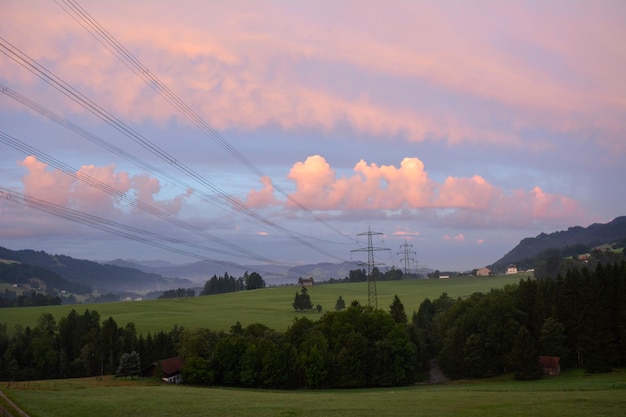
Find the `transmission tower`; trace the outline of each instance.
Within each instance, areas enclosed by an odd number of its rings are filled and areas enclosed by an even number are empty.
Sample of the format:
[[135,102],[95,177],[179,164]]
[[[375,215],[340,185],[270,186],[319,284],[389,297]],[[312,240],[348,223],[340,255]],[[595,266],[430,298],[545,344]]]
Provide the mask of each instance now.
[[407,243],[406,238],[404,244],[399,246],[404,250],[397,253],[398,255],[402,254],[403,256],[400,260],[404,262],[404,274],[406,275],[410,274],[410,261],[416,262],[415,258],[412,258],[411,255],[416,255],[416,252],[410,250],[413,246]]
[[368,231],[357,235],[358,236],[368,236],[368,247],[353,250],[350,252],[368,252],[367,272],[368,294],[368,306],[372,306],[377,310],[377,301],[376,278],[372,273],[376,265],[383,265],[383,263],[376,263],[374,259],[374,252],[378,251],[391,250],[388,248],[378,247],[374,247],[372,241],[372,236],[377,235],[383,235],[379,232],[372,232],[370,227],[368,227]]

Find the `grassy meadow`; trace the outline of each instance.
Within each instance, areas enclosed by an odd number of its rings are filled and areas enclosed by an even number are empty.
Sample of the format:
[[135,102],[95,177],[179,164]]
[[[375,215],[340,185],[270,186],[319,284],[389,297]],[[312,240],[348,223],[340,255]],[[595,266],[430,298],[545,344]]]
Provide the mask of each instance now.
[[[286,330],[296,316],[305,315],[313,319],[320,317],[317,312],[296,313],[291,305],[299,286],[288,286],[200,297],[92,304],[0,309],[0,323],[8,324],[8,330],[11,334],[16,324],[34,327],[41,313],[50,313],[58,320],[74,309],[81,315],[85,309],[96,310],[104,321],[110,316],[122,327],[131,322],[135,324],[138,333],[168,331],[176,324],[189,328],[202,327],[217,331],[227,330],[238,321],[244,325],[259,322],[280,331]],[[528,274],[517,274],[506,276],[484,277],[467,277],[444,279],[377,282],[378,307],[387,311],[395,295],[399,296],[409,317],[418,307],[425,298],[435,299],[445,292],[452,298],[468,296],[477,291],[486,292],[493,288],[501,288],[508,284],[516,284]],[[325,285],[317,285],[308,289],[313,305],[321,304],[323,311],[333,310],[337,299],[340,294],[348,305],[353,299],[367,306],[367,282]]]
[[66,417],[82,416],[109,417],[131,415],[135,417],[170,416],[202,416],[241,417],[248,416],[349,417],[418,416],[441,417],[449,416],[514,417],[567,415],[573,417],[623,416],[626,409],[626,373],[619,371],[607,374],[587,375],[578,370],[569,370],[558,377],[525,382],[511,380],[510,376],[487,380],[465,381],[442,385],[419,385],[410,387],[386,389],[310,391],[272,391],[220,388],[206,388],[170,385],[144,380],[113,380],[110,376],[99,380],[92,378],[11,383],[9,388],[4,382],[0,388],[31,416]]

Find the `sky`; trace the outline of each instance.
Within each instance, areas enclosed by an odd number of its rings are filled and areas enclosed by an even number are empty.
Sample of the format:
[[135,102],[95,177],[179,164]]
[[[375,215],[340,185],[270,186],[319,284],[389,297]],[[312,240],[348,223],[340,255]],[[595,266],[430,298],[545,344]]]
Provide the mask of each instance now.
[[368,236],[380,267],[472,270],[495,262],[526,237],[609,221],[626,213],[625,175],[626,171],[626,2],[620,1],[297,1],[42,1],[0,0],[0,245],[14,250],[31,249],[101,261],[116,259],[162,260],[180,264],[206,259],[245,264],[300,264],[367,260]]

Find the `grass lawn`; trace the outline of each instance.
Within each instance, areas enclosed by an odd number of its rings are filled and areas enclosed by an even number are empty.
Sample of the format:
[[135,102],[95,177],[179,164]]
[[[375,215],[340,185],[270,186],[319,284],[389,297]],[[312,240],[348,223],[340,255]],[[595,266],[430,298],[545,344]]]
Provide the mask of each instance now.
[[203,388],[160,384],[150,381],[115,381],[109,376],[100,381],[93,378],[12,383],[9,389],[4,382],[0,388],[14,401],[33,417],[62,417],[85,416],[95,417],[128,416],[213,416],[232,417],[255,416],[310,416],[341,417],[364,416],[428,416],[432,417],[455,416],[566,416],[573,417],[623,416],[626,409],[626,372],[622,371],[598,375],[584,375],[580,370],[571,370],[558,377],[529,382],[511,381],[510,376],[487,380],[467,381],[445,385],[427,385],[390,389],[313,391],[271,391],[219,388]]
[[[145,334],[161,330],[169,331],[175,323],[190,328],[202,327],[217,331],[227,330],[239,320],[244,326],[258,321],[280,331],[284,331],[297,315],[305,315],[315,320],[320,316],[317,312],[295,313],[291,305],[299,286],[265,288],[258,290],[199,297],[175,299],[76,305],[0,309],[0,323],[6,323],[11,334],[16,324],[34,327],[41,313],[50,313],[58,320],[74,309],[81,314],[87,309],[96,310],[104,321],[111,316],[121,327],[132,321],[139,332]],[[445,292],[453,298],[468,296],[477,291],[486,292],[493,288],[501,288],[508,284],[517,283],[528,275],[517,274],[508,276],[394,281],[377,283],[378,307],[388,310],[395,294],[399,296],[409,317],[426,297],[433,299]],[[323,311],[332,310],[339,295],[349,304],[353,299],[367,306],[367,283],[344,283],[328,285],[317,285],[308,289],[313,305],[321,304]]]

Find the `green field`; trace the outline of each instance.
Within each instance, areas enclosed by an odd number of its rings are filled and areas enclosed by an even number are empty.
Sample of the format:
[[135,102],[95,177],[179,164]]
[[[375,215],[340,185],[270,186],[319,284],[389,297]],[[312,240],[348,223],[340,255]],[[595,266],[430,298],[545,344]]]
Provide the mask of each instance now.
[[4,383],[1,388],[7,395],[33,417],[66,417],[83,416],[98,417],[127,416],[139,417],[166,416],[211,416],[232,417],[255,416],[316,416],[335,417],[428,416],[432,417],[455,416],[507,417],[524,416],[554,416],[565,415],[571,417],[623,416],[626,409],[626,374],[622,372],[588,376],[576,370],[566,372],[557,377],[527,382],[513,381],[508,377],[478,381],[467,381],[446,385],[421,385],[410,387],[389,389],[312,391],[271,391],[219,388],[204,388],[159,384],[147,381],[113,381],[109,376],[100,381],[93,378],[12,383],[9,389]]
[[[9,332],[13,332],[15,324],[34,327],[41,313],[50,313],[58,320],[66,315],[73,309],[82,314],[85,309],[96,310],[104,321],[110,316],[121,326],[133,321],[138,332],[144,334],[161,330],[169,331],[175,323],[190,328],[202,327],[217,331],[227,330],[238,321],[245,326],[256,321],[280,331],[286,330],[297,315],[291,305],[299,286],[274,287],[251,291],[189,298],[95,304],[0,309],[0,323],[7,323]],[[508,276],[486,277],[469,277],[445,279],[377,282],[378,307],[387,310],[392,302],[394,295],[399,295],[409,316],[418,309],[421,302],[427,297],[432,300],[445,292],[452,297],[465,297],[479,291],[486,292],[493,288],[501,288],[506,285],[517,283],[528,275],[518,274]],[[339,294],[349,304],[353,299],[367,306],[367,283],[344,283],[328,285],[318,285],[308,289],[313,305],[321,304],[323,311],[333,310]],[[302,314],[315,319],[320,315],[316,312],[307,312]]]

